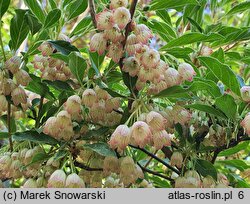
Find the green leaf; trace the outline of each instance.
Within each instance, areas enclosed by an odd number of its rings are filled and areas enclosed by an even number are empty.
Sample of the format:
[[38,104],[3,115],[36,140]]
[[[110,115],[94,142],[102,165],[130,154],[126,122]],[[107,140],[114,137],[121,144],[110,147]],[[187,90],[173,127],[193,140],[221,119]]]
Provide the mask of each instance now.
[[70,85],[66,82],[61,81],[57,80],[55,81],[43,80],[43,82],[49,85],[50,86],[51,86],[56,89],[60,91],[65,91],[70,93],[74,93],[74,91]]
[[61,40],[56,40],[58,41],[49,41],[47,42],[51,43],[56,50],[61,52],[61,53],[65,55],[69,55],[70,53],[74,51],[79,52],[79,50],[74,46],[69,43],[69,42]]
[[55,10],[50,11],[47,16],[45,20],[44,27],[44,29],[47,29],[51,27],[55,24],[58,23],[59,20],[61,16],[61,10],[57,9],[53,9]]
[[203,176],[204,176],[204,177],[209,175],[213,177],[216,181],[217,179],[217,173],[216,169],[211,162],[205,160],[199,159],[197,159],[195,164],[195,168],[198,172],[199,173]]
[[209,114],[216,115],[214,116],[225,118],[227,117],[219,110],[211,106],[203,104],[190,104],[192,105],[187,105],[184,107],[189,108],[205,112]]
[[248,141],[244,141],[246,142],[242,142],[240,143],[236,146],[225,150],[219,153],[218,156],[230,156],[234,154],[239,152],[240,151],[244,150],[248,147],[250,142]]
[[67,10],[69,14],[68,19],[69,20],[70,20],[78,16],[82,13],[87,9],[88,3],[86,0],[79,0],[72,2],[69,6],[68,4]]
[[31,162],[27,165],[26,166],[26,167],[35,163],[39,163],[37,162],[41,163],[51,157],[51,155],[47,154],[44,152],[39,152],[33,156]]
[[9,136],[8,132],[0,132],[0,139],[5,139],[9,137]]
[[125,97],[127,96],[124,96],[108,88],[102,88],[105,90],[113,97],[127,98]]
[[83,18],[77,25],[71,33],[70,35],[71,37],[75,35],[82,34],[86,32],[87,32],[93,28],[93,26],[92,21],[90,16],[86,16],[88,17]]
[[172,55],[177,58],[185,58],[190,54],[194,52],[194,50],[190,48],[182,48],[176,47],[174,48],[164,48],[166,49],[162,48],[159,50],[164,51],[168,52],[166,53]]
[[236,13],[240,13],[248,10],[249,12],[250,6],[250,1],[246,1],[246,2],[241,3],[233,7],[226,15],[232,15]]
[[32,79],[32,80],[29,84],[25,89],[26,89],[33,92],[45,97],[46,98],[50,100],[54,100],[55,98],[53,94],[54,93],[51,93],[48,87],[45,83],[41,82],[41,79],[38,77],[34,75],[30,74],[30,76]]
[[170,16],[169,15],[167,9],[163,9],[161,10],[157,10],[156,12],[157,16],[158,16],[166,23],[170,25],[172,25]]
[[116,152],[115,154],[114,150],[110,149],[109,145],[106,143],[95,143],[93,144],[86,144],[83,146],[85,149],[89,149],[101,155],[106,157],[109,156],[116,156]]
[[224,112],[227,117],[231,119],[235,119],[236,118],[237,110],[237,104],[235,102],[234,98],[232,96],[228,95],[224,95],[216,99],[215,104],[222,112]]
[[207,35],[201,33],[197,33],[193,32],[195,33],[190,33],[182,35],[182,36],[167,43],[168,44],[164,46],[160,49],[172,48],[171,47],[181,46],[193,43],[200,42],[212,42],[218,40],[222,40],[225,38],[222,35],[214,33]]
[[60,53],[52,53],[54,54],[50,55],[51,57],[62,60],[63,61],[68,64],[69,62],[69,57],[66,55],[64,55]]
[[35,35],[42,27],[42,25],[38,20],[31,12],[28,12],[24,15],[26,15],[27,22],[32,35]]
[[192,25],[201,33],[203,33],[203,29],[201,27],[196,21],[189,17],[187,17],[187,18]]
[[10,0],[0,0],[0,20],[2,17],[8,9],[8,8],[10,4]]
[[40,2],[37,0],[24,0],[25,3],[36,17],[38,18],[41,23],[44,23],[45,19],[45,15],[41,6]]
[[31,131],[20,132],[16,132],[18,133],[13,134],[13,139],[17,141],[29,141],[41,143],[49,144],[53,145],[58,144],[58,141],[55,139],[43,133],[39,133],[33,130],[29,130]]
[[49,0],[49,3],[52,9],[58,8],[57,7],[57,5],[55,1],[53,0]]
[[183,88],[182,86],[173,86],[171,87],[170,87],[162,91],[154,96],[154,98],[170,97],[176,97],[174,96],[178,97],[183,95],[185,97],[189,97],[188,93],[187,92],[187,88]]
[[71,71],[74,75],[80,84],[81,83],[82,83],[85,71],[87,67],[87,65],[86,60],[82,58],[82,57],[79,53],[75,52],[72,52],[69,56],[69,67]]
[[103,136],[105,134],[109,131],[109,128],[107,127],[104,127],[100,128],[96,130],[92,130],[88,131],[85,135],[82,136],[82,139],[91,139]]
[[26,20],[25,15],[27,11],[28,10],[24,10],[18,9],[14,12],[16,12],[16,15],[12,18],[10,26],[10,34],[11,38],[10,45],[11,49],[16,51],[22,43],[26,38],[29,32],[29,27]]
[[[12,116],[10,120],[10,125],[11,133],[17,132],[16,131],[17,129],[15,120]],[[7,116],[8,115],[4,115],[0,117],[0,119],[4,124],[7,128],[8,127]]]
[[149,21],[147,24],[149,28],[151,28],[154,32],[158,33],[161,37],[161,38],[167,42],[168,42],[173,39],[177,37],[176,33],[175,32],[171,26],[166,23],[162,22],[160,22],[153,20],[155,21]]
[[105,56],[104,54],[102,55],[98,55],[98,53],[96,52],[90,52],[88,49],[87,53],[88,52],[90,59],[92,68],[93,68],[98,76],[100,73],[100,71],[99,71],[102,64],[104,60]]
[[231,160],[224,160],[216,161],[216,164],[222,164],[233,167],[240,170],[241,171],[243,171],[250,168],[250,165],[248,165],[243,161],[238,159],[235,159]]
[[194,5],[198,5],[198,2],[195,0],[174,0],[176,1],[168,0],[153,0],[151,3],[151,8],[149,9],[154,10],[159,10],[163,8],[167,9],[172,8],[182,7],[188,5],[192,4]]
[[239,96],[241,95],[240,92],[240,87],[237,78],[235,74],[230,67],[226,65],[221,63],[218,59],[211,57],[199,57],[200,62],[210,70],[219,80],[236,94]]

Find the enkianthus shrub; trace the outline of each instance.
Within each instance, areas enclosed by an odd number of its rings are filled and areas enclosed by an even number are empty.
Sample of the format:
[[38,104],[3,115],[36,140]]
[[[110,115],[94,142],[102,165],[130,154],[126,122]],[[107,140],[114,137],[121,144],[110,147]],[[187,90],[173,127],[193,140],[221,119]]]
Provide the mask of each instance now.
[[206,1],[190,4],[186,1],[178,1],[175,6],[163,0],[99,0],[47,1],[42,4],[37,1],[0,1],[0,28],[0,62],[0,187],[43,188],[219,188],[250,187],[249,178],[250,102],[249,33],[247,12],[243,9],[245,3],[219,1],[215,2]]

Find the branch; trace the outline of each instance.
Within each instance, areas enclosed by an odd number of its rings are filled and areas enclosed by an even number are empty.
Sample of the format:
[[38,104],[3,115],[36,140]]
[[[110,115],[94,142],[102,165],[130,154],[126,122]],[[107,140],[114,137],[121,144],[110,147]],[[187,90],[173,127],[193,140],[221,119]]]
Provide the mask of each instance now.
[[151,170],[146,168],[139,164],[141,163],[137,162],[138,166],[145,172],[150,173],[148,174],[152,174],[159,177],[163,178],[172,182],[174,181],[174,180],[157,172],[155,172]]
[[[242,129],[240,129],[239,133],[237,135],[237,139],[234,139],[230,140],[230,141],[228,145],[226,144],[222,146],[218,147],[215,149],[213,157],[211,161],[212,163],[216,163],[215,162],[219,153],[224,150],[237,146],[240,142],[245,141],[250,141],[250,137],[248,137],[248,136],[244,134],[244,130]],[[242,135],[244,136],[241,136]]]
[[8,102],[7,118],[8,133],[9,140],[10,150],[12,153],[13,149],[13,144],[11,130],[12,132],[11,127],[11,104],[12,103]]
[[181,174],[181,172],[170,165],[164,161],[153,154],[145,149],[131,145],[128,145],[131,147],[135,149],[141,150],[143,152],[152,157],[156,160],[158,161],[173,171],[179,175]]
[[35,127],[38,128],[40,124],[41,114],[41,113],[43,106],[44,100],[44,96],[41,96],[39,107],[37,116],[36,121]]
[[80,168],[83,169],[87,170],[88,171],[103,171],[103,169],[101,168],[92,168],[83,164],[76,161],[74,163],[75,166]]
[[96,14],[94,0],[89,0],[89,3],[90,13],[94,27],[97,28],[97,24],[95,16]]

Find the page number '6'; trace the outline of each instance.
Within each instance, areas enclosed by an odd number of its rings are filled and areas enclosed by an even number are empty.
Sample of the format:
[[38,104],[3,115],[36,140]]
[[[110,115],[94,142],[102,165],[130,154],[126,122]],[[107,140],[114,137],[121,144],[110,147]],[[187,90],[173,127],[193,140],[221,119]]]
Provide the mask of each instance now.
[[244,199],[244,192],[243,191],[239,191],[238,196],[239,199]]

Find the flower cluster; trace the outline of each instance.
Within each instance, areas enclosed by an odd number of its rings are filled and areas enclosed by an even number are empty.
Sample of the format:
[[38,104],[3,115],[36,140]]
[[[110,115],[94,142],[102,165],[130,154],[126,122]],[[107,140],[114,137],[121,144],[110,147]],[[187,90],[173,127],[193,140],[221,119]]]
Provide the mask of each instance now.
[[52,55],[54,51],[54,49],[50,43],[46,42],[44,42],[39,46],[38,50],[41,51],[41,55],[36,55],[32,63],[33,63],[34,67],[36,70],[40,70],[41,74],[41,78],[48,80],[53,81],[57,80],[64,81],[68,80],[73,77],[73,76],[69,68],[64,61],[54,58],[50,55]]
[[129,145],[127,144],[132,144],[138,146],[142,148],[146,146],[147,144],[152,145],[157,149],[157,150],[162,148],[164,146],[170,146],[171,144],[171,139],[169,135],[166,131],[165,128],[166,124],[166,120],[162,115],[157,112],[153,111],[152,111],[145,115],[144,120],[138,121],[133,124],[131,128],[130,128],[126,125],[119,125],[114,132],[111,137],[109,143],[112,149],[118,149],[118,151],[122,151]]
[[50,188],[85,188],[85,184],[82,178],[81,178],[75,173],[71,173],[71,174],[67,176],[63,170],[56,170],[50,177],[48,181],[47,187]]
[[195,171],[194,170],[190,170],[185,173],[184,177],[178,177],[175,181],[175,188],[216,188],[227,188],[229,184],[229,183],[226,176],[224,174],[220,173],[218,173],[217,177],[217,183],[211,176],[207,176],[202,179],[201,178],[199,174]]
[[[15,179],[20,178],[23,176],[27,178],[28,177],[32,177],[37,176],[40,165],[39,163],[30,164],[34,155],[35,155],[42,151],[42,149],[38,146],[37,146],[32,149],[29,149],[25,148],[19,151],[20,152],[15,152],[9,153],[11,152],[6,152],[4,155],[0,156],[0,163],[1,163],[0,167],[0,171],[1,179]],[[22,168],[26,166],[27,165],[29,165],[25,168]]]
[[82,97],[82,104],[89,109],[89,112],[86,118],[86,120],[94,123],[100,124],[106,126],[113,126],[119,123],[122,117],[122,109],[120,108],[121,102],[120,103],[120,98],[113,98],[106,90],[102,89],[97,86],[93,89],[87,89],[83,92]]
[[104,175],[109,176],[115,173],[117,176],[117,185],[122,186],[121,183],[126,186],[130,184],[134,184],[138,178],[144,179],[144,175],[140,167],[137,165],[135,163],[131,157],[127,156],[128,157],[123,157],[119,159],[115,157],[107,157],[104,159],[104,163],[103,167]]
[[[25,105],[27,102],[27,95],[24,90],[23,86],[27,86],[31,80],[30,76],[29,75],[25,70],[21,69],[21,66],[22,62],[20,57],[16,56],[14,56],[5,62],[4,67],[4,68],[0,73],[0,114],[6,111],[7,110],[7,106],[8,104],[6,96],[11,96],[11,100],[12,100],[14,105],[17,106],[21,104],[21,105]],[[12,75],[11,77],[9,76]]]
[[250,135],[250,111],[245,117],[243,121],[242,120],[241,125],[245,130],[248,135]]

